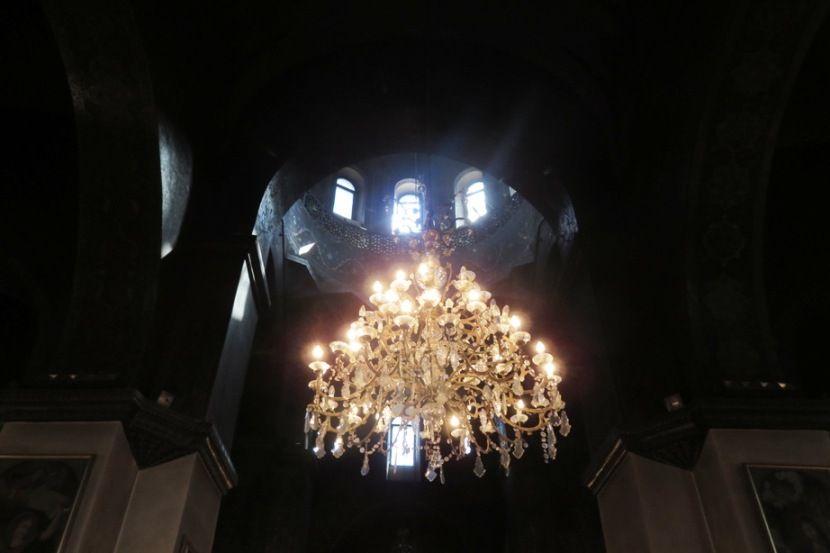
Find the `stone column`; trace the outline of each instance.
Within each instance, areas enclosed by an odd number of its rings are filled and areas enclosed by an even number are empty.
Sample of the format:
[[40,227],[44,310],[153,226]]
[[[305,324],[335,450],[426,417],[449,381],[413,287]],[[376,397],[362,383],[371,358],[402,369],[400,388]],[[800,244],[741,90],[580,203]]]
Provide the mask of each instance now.
[[669,418],[643,431],[621,434],[592,475],[589,484],[596,494],[608,553],[636,551],[640,553],[716,553],[755,553],[774,550],[748,470],[748,465],[770,465],[774,467],[830,467],[830,434],[824,429],[828,427],[828,408],[824,403],[803,401],[758,405],[749,410],[747,402],[735,401],[706,405]]
[[0,390],[0,473],[0,497],[3,525],[17,517],[29,517],[29,526],[35,525],[36,534],[18,533],[18,539],[61,541],[61,553],[154,553],[211,552],[221,498],[236,482],[236,474],[214,426],[184,416],[150,401],[129,390],[70,391],[66,390]]

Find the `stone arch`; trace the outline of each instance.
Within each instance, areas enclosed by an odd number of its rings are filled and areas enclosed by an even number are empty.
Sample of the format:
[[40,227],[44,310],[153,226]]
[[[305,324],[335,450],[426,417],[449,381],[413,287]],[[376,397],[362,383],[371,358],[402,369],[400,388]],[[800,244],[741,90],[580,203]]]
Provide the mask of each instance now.
[[0,56],[3,60],[3,77],[0,86],[0,105],[7,139],[0,157],[0,178],[4,199],[0,207],[0,291],[5,357],[3,379],[25,385],[32,372],[45,371],[52,364],[66,319],[76,263],[77,214],[78,204],[77,146],[72,100],[59,49],[46,16],[38,2],[6,3],[0,10]]
[[[227,158],[235,161],[222,171],[211,191],[196,192],[187,230],[199,236],[207,233],[236,234],[251,226],[265,186],[281,166],[291,163],[303,177],[299,180],[310,184],[355,160],[404,151],[422,151],[464,161],[516,183],[523,195],[554,220],[558,218],[545,204],[559,200],[561,184],[567,180],[576,205],[584,199],[579,192],[612,180],[612,148],[609,138],[610,116],[586,107],[579,89],[572,86],[573,76],[552,75],[544,69],[496,50],[484,62],[476,49],[464,44],[448,43],[407,45],[396,42],[348,47],[270,79],[249,102],[230,142]],[[412,75],[424,70],[424,48],[451,55],[429,57],[433,84],[423,86]],[[217,203],[227,207],[228,215],[219,229],[209,212]],[[305,190],[285,188],[283,205],[291,205]],[[498,88],[487,85],[492,77],[500,80]],[[234,188],[222,182],[234,182]]]
[[827,317],[830,312],[830,296],[827,291],[828,258],[822,251],[830,236],[825,220],[826,204],[819,200],[830,177],[830,117],[824,103],[830,92],[830,83],[826,70],[830,63],[830,17],[825,16],[820,28],[811,42],[803,63],[799,68],[783,115],[770,166],[763,218],[763,263],[764,293],[769,315],[770,331],[781,372],[808,396],[818,397],[830,388],[827,372],[822,368],[825,352],[823,334],[828,325]]
[[778,1],[749,5],[739,13],[736,35],[722,74],[713,90],[707,115],[700,131],[689,199],[691,204],[687,266],[691,288],[688,297],[697,365],[708,378],[707,388],[758,386],[763,381],[776,381],[785,378],[778,363],[769,328],[763,270],[763,222],[767,183],[780,122],[798,69],[827,9],[823,2],[790,3]]
[[56,2],[46,1],[44,7],[58,44],[72,95],[77,133],[79,181],[78,249],[73,288],[67,323],[50,379],[89,379],[95,381],[129,381],[142,364],[152,318],[159,261],[161,222],[161,195],[158,132],[151,82],[130,7],[124,2],[96,2],[83,11]]

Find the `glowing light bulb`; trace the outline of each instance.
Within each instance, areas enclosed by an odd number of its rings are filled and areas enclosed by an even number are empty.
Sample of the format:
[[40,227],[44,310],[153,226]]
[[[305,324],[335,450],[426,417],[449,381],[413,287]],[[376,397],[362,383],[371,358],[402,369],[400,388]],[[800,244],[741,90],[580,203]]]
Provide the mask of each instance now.
[[420,265],[419,263],[418,271],[422,276],[426,276],[429,272],[430,271],[429,266],[425,263],[421,263]]
[[398,280],[402,280],[401,281],[406,279],[406,273],[402,270],[397,270],[395,274],[395,278]]
[[516,329],[520,328],[521,324],[521,320],[518,316],[514,315],[510,317],[510,325],[515,329]]
[[313,347],[312,351],[312,355],[314,359],[318,360],[322,359],[324,352],[323,348],[318,344]]
[[354,341],[350,342],[349,347],[350,348],[352,352],[359,352],[362,348],[362,344],[359,343],[359,342]]
[[427,303],[434,305],[438,303],[441,298],[441,294],[437,289],[433,288],[429,288],[423,291],[421,298]]
[[449,424],[454,428],[458,427],[460,425],[460,421],[458,417],[456,415],[452,415],[449,419]]
[[545,346],[542,341],[538,341],[535,345],[535,349],[537,353],[544,353],[545,351]]
[[381,293],[383,290],[383,286],[380,281],[375,281],[372,286],[372,289],[374,293]]
[[408,300],[404,300],[401,304],[401,311],[404,313],[411,313],[412,309],[412,303]]
[[472,289],[468,294],[468,299],[471,301],[479,301],[481,298],[481,292],[476,289]]
[[552,378],[554,375],[556,370],[556,366],[555,363],[551,362],[544,365],[544,369],[548,378]]
[[525,404],[523,400],[521,399],[519,399],[516,404],[517,409],[520,410],[524,409],[525,408]]
[[348,340],[353,341],[356,337],[356,332],[354,328],[350,327],[348,331],[347,329],[346,335]]
[[391,303],[397,301],[399,298],[399,296],[394,290],[390,289],[384,294],[384,298],[386,302]]

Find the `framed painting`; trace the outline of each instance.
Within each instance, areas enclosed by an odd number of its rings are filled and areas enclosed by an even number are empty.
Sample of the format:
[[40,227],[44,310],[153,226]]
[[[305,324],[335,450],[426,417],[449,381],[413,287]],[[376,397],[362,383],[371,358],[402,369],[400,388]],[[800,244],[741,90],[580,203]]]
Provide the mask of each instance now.
[[93,461],[93,456],[20,456],[0,455],[0,553],[60,553],[64,548],[76,508]]
[[775,553],[830,553],[830,467],[755,465],[751,464],[746,466],[756,499],[769,537],[771,550]]

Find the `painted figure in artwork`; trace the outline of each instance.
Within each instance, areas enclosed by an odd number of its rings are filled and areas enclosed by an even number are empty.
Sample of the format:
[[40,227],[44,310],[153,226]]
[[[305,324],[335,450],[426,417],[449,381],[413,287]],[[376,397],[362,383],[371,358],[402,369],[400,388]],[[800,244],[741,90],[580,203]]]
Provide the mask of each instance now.
[[88,459],[43,460],[0,459],[0,553],[58,553],[68,519],[79,488],[80,479]]

